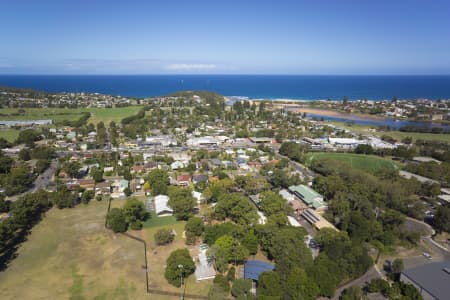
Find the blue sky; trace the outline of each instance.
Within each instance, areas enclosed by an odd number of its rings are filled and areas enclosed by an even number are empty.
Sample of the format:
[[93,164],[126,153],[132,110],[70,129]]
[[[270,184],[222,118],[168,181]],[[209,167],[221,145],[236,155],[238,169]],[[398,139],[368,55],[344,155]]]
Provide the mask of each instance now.
[[64,1],[0,0],[0,74],[231,74],[450,74],[450,1],[442,0],[425,1],[405,0],[350,1],[346,0],[271,1],[233,0],[216,1],[210,0],[118,1],[90,0]]

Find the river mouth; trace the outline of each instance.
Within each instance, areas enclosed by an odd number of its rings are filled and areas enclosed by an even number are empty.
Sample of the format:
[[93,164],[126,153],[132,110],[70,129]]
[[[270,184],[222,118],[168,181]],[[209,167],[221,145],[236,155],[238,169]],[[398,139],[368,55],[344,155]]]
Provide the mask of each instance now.
[[400,120],[377,116],[370,116],[350,114],[345,114],[333,111],[320,110],[316,109],[300,109],[296,112],[302,113],[306,113],[306,116],[311,119],[349,123],[359,125],[378,127],[389,127],[390,129],[397,130],[414,127],[418,129],[428,129],[430,130],[434,128],[443,131],[440,133],[445,133],[450,134],[450,124],[443,122],[432,122],[408,120]]

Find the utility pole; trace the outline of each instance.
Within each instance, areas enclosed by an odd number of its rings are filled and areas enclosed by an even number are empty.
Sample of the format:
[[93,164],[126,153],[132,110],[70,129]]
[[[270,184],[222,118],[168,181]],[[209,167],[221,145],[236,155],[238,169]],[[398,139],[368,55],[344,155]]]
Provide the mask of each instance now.
[[[178,267],[180,269],[181,273],[181,287],[183,288],[184,280],[183,274],[184,276],[183,270],[184,266],[181,264],[179,264]],[[183,291],[183,292],[180,297],[181,300],[184,300],[184,288]]]

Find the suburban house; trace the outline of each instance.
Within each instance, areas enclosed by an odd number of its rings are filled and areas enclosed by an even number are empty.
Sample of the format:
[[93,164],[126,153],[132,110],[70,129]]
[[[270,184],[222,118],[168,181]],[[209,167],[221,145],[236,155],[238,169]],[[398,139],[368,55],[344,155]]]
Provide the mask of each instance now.
[[177,185],[180,186],[188,186],[190,184],[191,180],[191,176],[188,174],[185,174],[177,176]]
[[203,174],[195,174],[197,175],[193,175],[192,180],[192,181],[194,184],[203,183],[207,183],[208,181],[208,176]]
[[95,189],[95,193],[96,195],[100,195],[109,196],[111,192],[111,183],[108,181],[102,181],[104,182],[97,183]]
[[114,198],[120,198],[125,197],[125,193],[124,192],[127,187],[128,189],[128,181],[124,179],[120,179],[122,180],[115,180],[112,185],[112,190],[111,197]]
[[83,180],[79,180],[79,186],[84,189],[87,190],[94,190],[95,185],[95,181],[92,179],[81,179]]
[[158,195],[154,197],[154,201],[155,213],[160,216],[168,216],[173,214],[173,209],[168,206],[169,197],[165,195]]
[[305,185],[299,185],[295,186],[291,186],[288,188],[290,192],[294,194],[296,196],[306,204],[316,210],[324,210],[328,207],[327,206],[324,202],[323,196],[318,193],[312,189]]
[[267,271],[271,271],[274,269],[274,265],[270,263],[258,260],[249,260],[245,262],[244,267],[244,278],[246,279],[250,279],[254,281],[258,281],[259,279],[260,274]]

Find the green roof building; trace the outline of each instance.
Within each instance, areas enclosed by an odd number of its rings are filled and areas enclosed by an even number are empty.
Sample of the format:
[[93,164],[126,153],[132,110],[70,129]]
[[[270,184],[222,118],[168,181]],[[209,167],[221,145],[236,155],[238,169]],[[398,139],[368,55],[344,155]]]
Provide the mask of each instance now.
[[325,203],[324,202],[323,196],[318,193],[312,189],[305,185],[299,185],[295,186],[291,186],[287,189],[292,193],[300,199],[309,206],[315,209],[316,210],[324,209],[327,207]]

